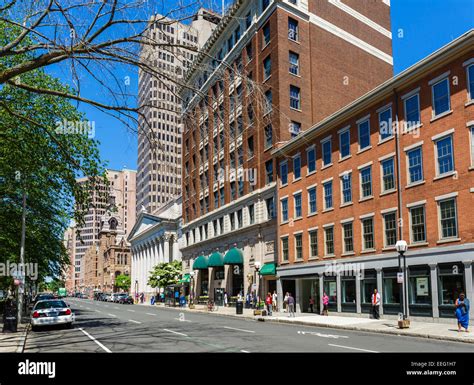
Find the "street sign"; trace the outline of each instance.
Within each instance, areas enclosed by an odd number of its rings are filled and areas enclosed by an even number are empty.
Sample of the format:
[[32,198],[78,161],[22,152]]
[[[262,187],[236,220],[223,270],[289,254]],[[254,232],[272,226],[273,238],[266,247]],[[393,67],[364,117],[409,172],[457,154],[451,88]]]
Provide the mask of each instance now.
[[404,281],[403,272],[398,272],[397,275],[397,283],[403,283]]

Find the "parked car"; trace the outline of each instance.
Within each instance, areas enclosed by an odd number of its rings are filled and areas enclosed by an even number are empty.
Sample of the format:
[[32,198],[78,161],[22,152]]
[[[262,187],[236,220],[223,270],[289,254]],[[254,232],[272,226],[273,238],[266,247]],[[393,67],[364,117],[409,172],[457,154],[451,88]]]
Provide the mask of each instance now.
[[32,310],[31,323],[33,331],[36,331],[40,326],[53,325],[64,325],[68,328],[72,328],[75,317],[70,308],[63,300],[53,299],[48,300],[42,300],[37,302]]
[[121,294],[122,293],[113,293],[112,296],[112,302],[116,303],[120,302],[118,301]]
[[94,294],[94,300],[99,301],[100,301],[103,294],[102,292],[97,292],[95,293]]
[[33,300],[30,304],[30,309],[32,309],[38,301],[45,300],[50,300],[54,299],[54,295],[51,293],[40,293],[36,295]]
[[123,293],[119,296],[118,303],[121,304],[134,304],[134,302],[133,297],[127,294],[127,293]]
[[108,302],[113,302],[113,294],[111,293],[110,293],[106,294],[106,296],[105,301]]

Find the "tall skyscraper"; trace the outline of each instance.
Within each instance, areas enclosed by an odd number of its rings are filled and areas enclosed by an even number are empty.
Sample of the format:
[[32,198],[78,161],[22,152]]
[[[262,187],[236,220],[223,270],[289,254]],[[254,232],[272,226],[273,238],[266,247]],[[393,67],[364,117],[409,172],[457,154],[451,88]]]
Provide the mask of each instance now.
[[153,16],[149,22],[148,35],[146,39],[163,45],[153,48],[149,45],[144,45],[141,54],[141,59],[146,61],[164,76],[156,77],[141,70],[139,72],[139,104],[145,106],[143,110],[149,125],[147,125],[143,117],[139,116],[138,155],[137,190],[136,196],[137,200],[136,213],[140,212],[143,206],[150,214],[181,194],[181,129],[182,125],[180,120],[181,102],[178,96],[177,85],[191,65],[197,55],[197,51],[203,46],[211,34],[215,26],[220,21],[220,16],[210,11],[201,8],[193,18],[190,24],[184,24],[160,15]]
[[[90,246],[98,244],[99,234],[101,227],[101,219],[105,214],[108,207],[115,206],[118,216],[123,220],[123,228],[126,234],[131,230],[135,222],[136,192],[136,171],[132,170],[125,169],[121,170],[107,170],[107,178],[110,184],[108,194],[106,194],[106,184],[101,180],[98,187],[91,191],[92,199],[85,217],[85,225],[79,228],[81,237],[75,237],[74,261],[75,279],[75,290],[81,290],[84,286],[84,263],[83,258],[87,250]],[[78,183],[87,183],[89,179],[88,177],[78,178]]]

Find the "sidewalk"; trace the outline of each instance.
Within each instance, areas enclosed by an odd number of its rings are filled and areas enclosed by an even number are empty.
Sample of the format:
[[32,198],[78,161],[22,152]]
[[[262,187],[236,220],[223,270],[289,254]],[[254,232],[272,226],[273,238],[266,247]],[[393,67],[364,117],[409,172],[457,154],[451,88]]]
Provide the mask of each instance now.
[[[243,315],[237,315],[235,308],[231,307],[225,308],[220,306],[217,311],[211,313],[217,315],[256,320],[266,322],[276,322],[308,326],[323,327],[366,332],[418,337],[457,342],[474,343],[474,332],[458,332],[457,327],[456,320],[452,319],[452,324],[412,321],[409,329],[399,329],[397,321],[395,320],[382,319],[378,320],[359,317],[337,316],[321,316],[317,314],[297,313],[296,317],[288,317],[287,313],[278,313],[274,312],[272,317],[253,316],[253,309],[243,309]],[[207,307],[203,305],[196,305],[194,309],[175,307],[168,307],[178,311],[208,313]],[[154,306],[165,306],[161,304],[153,305]],[[152,306],[146,303],[140,305]]]
[[28,323],[19,324],[17,333],[2,333],[3,327],[3,323],[0,323],[0,353],[22,353],[24,348],[25,343],[28,329],[29,325]]

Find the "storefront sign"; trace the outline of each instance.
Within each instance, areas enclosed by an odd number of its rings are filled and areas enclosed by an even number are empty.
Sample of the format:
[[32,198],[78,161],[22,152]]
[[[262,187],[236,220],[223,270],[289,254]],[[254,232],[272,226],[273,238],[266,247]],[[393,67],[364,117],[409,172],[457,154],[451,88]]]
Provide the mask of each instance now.
[[404,281],[403,272],[398,272],[397,275],[397,283],[403,283]]
[[418,277],[416,278],[417,296],[428,296],[429,294],[428,281],[428,277]]

